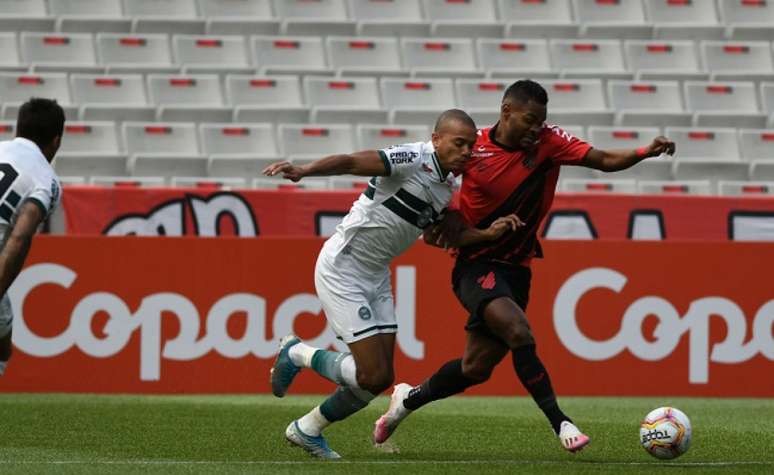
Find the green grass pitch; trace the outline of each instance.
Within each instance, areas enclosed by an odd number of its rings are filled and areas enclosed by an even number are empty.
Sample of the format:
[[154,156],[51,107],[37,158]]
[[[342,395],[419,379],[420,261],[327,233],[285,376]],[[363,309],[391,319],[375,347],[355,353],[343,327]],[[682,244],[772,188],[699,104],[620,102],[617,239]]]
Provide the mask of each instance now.
[[[387,397],[379,398],[361,413],[326,430],[330,445],[344,457],[343,462],[318,462],[286,443],[283,436],[286,425],[320,401],[321,397],[291,396],[281,399],[264,396],[123,396],[0,394],[0,473],[101,473],[167,473],[282,473],[286,474],[395,473],[449,474],[456,473],[649,473],[774,473],[774,400],[670,398],[562,398],[562,407],[592,438],[592,444],[579,455],[566,454],[530,398],[456,397],[434,403],[410,416],[392,437],[398,453],[375,450],[369,440],[373,422],[387,406]],[[661,405],[674,405],[689,414],[695,431],[690,452],[675,461],[661,462],[646,454],[638,442],[638,421],[650,410]]]

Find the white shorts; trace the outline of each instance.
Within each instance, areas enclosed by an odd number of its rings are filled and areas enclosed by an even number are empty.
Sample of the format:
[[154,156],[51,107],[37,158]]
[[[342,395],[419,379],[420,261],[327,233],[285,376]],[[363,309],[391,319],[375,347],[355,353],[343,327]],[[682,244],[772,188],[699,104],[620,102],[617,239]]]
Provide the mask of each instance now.
[[0,338],[4,337],[10,332],[12,328],[13,318],[13,314],[10,300],[7,294],[0,299]]
[[395,314],[389,267],[377,272],[365,270],[349,255],[341,253],[332,257],[324,245],[317,261],[315,271],[315,281],[316,291],[328,320],[339,338],[348,344],[382,333],[396,333],[398,327]]

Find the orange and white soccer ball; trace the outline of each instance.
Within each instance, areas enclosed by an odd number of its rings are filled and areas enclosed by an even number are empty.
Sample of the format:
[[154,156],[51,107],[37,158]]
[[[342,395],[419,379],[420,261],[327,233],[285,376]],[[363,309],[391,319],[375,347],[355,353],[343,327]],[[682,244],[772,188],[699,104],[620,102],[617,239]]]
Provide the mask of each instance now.
[[691,423],[687,416],[681,411],[672,407],[660,407],[647,414],[640,426],[640,442],[647,452],[659,459],[673,459],[685,453],[690,446],[692,435]]

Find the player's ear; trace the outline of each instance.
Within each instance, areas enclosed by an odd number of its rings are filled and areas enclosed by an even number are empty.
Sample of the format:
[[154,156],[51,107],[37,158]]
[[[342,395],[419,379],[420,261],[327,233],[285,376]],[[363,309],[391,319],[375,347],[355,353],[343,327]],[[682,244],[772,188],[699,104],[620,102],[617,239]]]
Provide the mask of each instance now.
[[439,133],[434,131],[433,133],[432,131],[431,140],[432,142],[434,147],[437,148],[440,143],[441,137]]

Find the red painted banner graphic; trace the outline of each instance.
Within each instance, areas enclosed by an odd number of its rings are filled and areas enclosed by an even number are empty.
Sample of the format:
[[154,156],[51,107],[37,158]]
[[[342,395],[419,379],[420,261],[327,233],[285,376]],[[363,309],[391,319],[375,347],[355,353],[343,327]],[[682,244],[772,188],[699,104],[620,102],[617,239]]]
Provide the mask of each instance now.
[[[48,391],[118,393],[252,393],[269,391],[269,371],[281,337],[294,331],[315,346],[343,349],[325,320],[314,292],[313,269],[321,238],[273,239],[242,239],[59,237],[37,237],[27,263],[9,293],[15,313],[13,336],[16,351],[0,384],[1,391]],[[774,397],[774,327],[774,289],[768,274],[774,263],[774,248],[770,244],[734,243],[552,242],[545,243],[546,259],[536,261],[528,315],[538,343],[538,350],[560,395],[674,395]],[[463,354],[465,313],[451,291],[450,276],[453,260],[442,251],[417,243],[393,265],[393,285],[399,328],[396,356],[396,378],[418,384],[445,362]],[[524,394],[506,357],[489,382],[467,391],[472,394]],[[295,382],[290,393],[318,393],[332,389],[330,384],[308,371]]]
[[[328,235],[360,194],[356,191],[265,190],[223,191],[171,188],[167,189],[68,187],[63,194],[68,234],[81,235],[109,234],[114,235],[182,236],[187,235],[209,236],[226,235],[253,236],[305,236]],[[753,198],[584,194],[558,194],[542,231],[550,237],[619,240],[642,236],[652,239],[681,240],[774,240],[774,198]],[[645,234],[637,233],[644,224]]]

